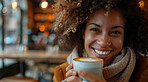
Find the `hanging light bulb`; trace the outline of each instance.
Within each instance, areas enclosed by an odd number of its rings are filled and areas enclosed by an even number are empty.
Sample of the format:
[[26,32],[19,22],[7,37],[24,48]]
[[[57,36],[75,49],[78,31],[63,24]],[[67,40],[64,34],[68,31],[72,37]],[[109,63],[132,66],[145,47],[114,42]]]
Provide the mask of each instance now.
[[41,2],[41,8],[45,9],[46,7],[47,9],[48,4],[49,3],[45,0]]
[[12,8],[15,9],[17,8],[17,3],[18,2],[14,1],[12,3]]

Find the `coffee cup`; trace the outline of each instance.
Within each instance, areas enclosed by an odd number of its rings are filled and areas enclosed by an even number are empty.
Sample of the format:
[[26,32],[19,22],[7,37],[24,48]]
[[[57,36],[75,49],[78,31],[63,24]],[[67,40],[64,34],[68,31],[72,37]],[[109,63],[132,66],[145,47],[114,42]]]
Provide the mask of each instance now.
[[[99,78],[101,78],[103,66],[103,60],[99,58],[87,57],[81,57],[77,58],[74,58],[73,60],[73,64],[74,70],[78,70],[76,71],[80,70],[84,70],[95,75]],[[84,80],[82,81],[84,82],[89,82],[89,81],[81,76],[77,75]]]

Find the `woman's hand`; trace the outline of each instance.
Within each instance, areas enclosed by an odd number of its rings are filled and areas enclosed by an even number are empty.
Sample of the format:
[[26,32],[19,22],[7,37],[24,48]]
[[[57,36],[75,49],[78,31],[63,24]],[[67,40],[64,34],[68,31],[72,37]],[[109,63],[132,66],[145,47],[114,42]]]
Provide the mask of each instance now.
[[79,70],[78,73],[78,74],[91,82],[107,82],[104,78],[103,73],[100,80],[96,75],[95,75],[83,70]]
[[78,78],[78,72],[76,70],[72,69],[73,67],[73,63],[72,63],[66,68],[67,74],[66,72],[67,82],[82,82],[82,80],[79,76]]
[[77,76],[79,75],[85,78],[91,82],[106,82],[103,76],[103,74],[100,80],[96,75],[95,75],[83,70],[75,71],[77,70],[71,69],[73,68],[73,64],[71,64],[66,68],[67,74],[66,72],[67,82],[82,82],[82,79],[79,77]]

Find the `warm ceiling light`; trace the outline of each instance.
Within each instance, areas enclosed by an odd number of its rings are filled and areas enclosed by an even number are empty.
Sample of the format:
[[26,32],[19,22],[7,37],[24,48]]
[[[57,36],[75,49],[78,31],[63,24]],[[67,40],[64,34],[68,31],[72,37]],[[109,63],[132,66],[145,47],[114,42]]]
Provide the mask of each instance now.
[[15,1],[13,2],[12,3],[12,8],[15,9],[17,8],[17,2]]
[[48,4],[48,2],[46,1],[42,1],[41,4],[41,8],[47,8]]

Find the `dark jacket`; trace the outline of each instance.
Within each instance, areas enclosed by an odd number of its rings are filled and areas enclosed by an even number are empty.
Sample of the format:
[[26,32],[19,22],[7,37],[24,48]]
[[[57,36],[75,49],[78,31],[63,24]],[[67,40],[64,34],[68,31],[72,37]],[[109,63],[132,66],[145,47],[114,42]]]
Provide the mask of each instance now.
[[[129,82],[148,82],[148,59],[147,59],[142,56],[138,55],[137,58],[135,68],[133,73],[131,77]],[[54,73],[53,82],[60,82],[66,78],[65,73],[66,75],[66,70],[65,70],[68,65],[69,65],[66,61],[66,63],[64,63],[56,67]]]

